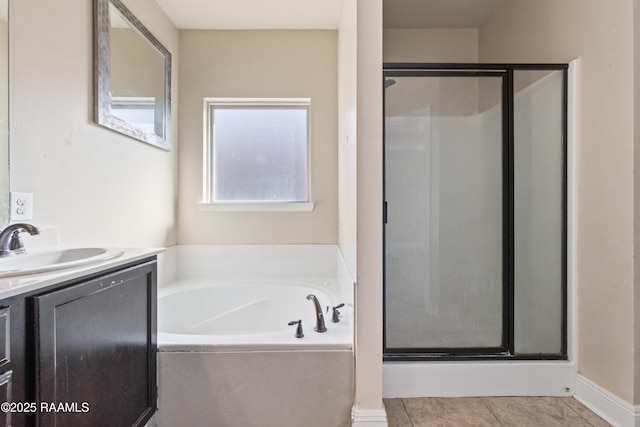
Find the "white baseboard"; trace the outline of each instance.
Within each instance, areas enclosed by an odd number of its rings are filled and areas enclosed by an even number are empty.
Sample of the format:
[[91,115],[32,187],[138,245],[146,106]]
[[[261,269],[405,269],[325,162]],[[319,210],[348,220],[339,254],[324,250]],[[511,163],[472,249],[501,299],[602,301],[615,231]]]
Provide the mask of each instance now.
[[353,407],[352,410],[352,427],[388,427],[388,422],[385,409],[384,408],[378,409],[365,409]]
[[640,427],[640,405],[635,406],[629,403],[585,377],[577,374],[575,398],[586,406],[606,421],[616,427]]

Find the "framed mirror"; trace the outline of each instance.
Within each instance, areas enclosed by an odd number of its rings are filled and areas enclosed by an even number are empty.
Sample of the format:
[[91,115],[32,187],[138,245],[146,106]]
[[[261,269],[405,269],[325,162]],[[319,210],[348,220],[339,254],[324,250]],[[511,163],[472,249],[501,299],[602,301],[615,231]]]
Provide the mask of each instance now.
[[124,5],[120,0],[95,0],[94,7],[94,81],[95,119],[98,124],[131,137],[166,150],[170,150],[170,101],[171,79],[171,54],[142,24]]

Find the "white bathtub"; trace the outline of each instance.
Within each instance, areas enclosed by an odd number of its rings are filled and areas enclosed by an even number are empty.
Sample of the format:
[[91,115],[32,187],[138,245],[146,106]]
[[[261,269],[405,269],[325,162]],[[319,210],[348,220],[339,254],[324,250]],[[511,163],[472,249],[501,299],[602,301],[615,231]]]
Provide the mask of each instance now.
[[[157,427],[183,425],[220,427],[235,426],[272,426],[347,427],[351,425],[354,369],[353,350],[353,283],[338,248],[332,245],[260,245],[198,246],[170,247],[159,262],[158,339],[158,410],[154,422]],[[305,298],[310,294],[316,295],[324,311],[327,332],[315,333],[316,316],[313,302]],[[345,302],[339,323],[331,323],[331,308],[327,314],[325,309]],[[296,327],[287,324],[302,319],[304,338],[295,338]]]
[[[160,290],[158,304],[158,345],[160,351],[218,351],[243,350],[352,349],[352,303],[341,299],[342,292],[338,280],[334,278],[235,279],[181,279]],[[314,304],[305,298],[310,294],[316,295],[322,307],[327,331],[323,333],[315,332],[316,318]],[[302,320],[304,338],[295,338],[296,326],[288,326],[288,322]],[[346,307],[340,308],[340,322],[332,323],[332,308],[344,302]]]

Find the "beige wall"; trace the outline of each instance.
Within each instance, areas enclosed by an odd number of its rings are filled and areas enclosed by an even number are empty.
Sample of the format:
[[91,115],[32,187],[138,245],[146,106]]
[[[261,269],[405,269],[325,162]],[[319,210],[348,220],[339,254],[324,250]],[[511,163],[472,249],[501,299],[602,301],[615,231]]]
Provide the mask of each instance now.
[[629,402],[634,402],[634,288],[634,255],[633,238],[634,226],[633,61],[632,1],[606,0],[543,0],[537,1],[514,0],[504,3],[479,31],[479,58],[481,62],[567,62],[580,57],[580,79],[577,89],[578,94],[577,143],[579,152],[578,169],[578,296],[579,326],[579,373]]
[[384,28],[383,48],[384,62],[441,62],[446,63],[455,62],[467,62],[471,63],[478,62],[478,29],[400,29]]
[[[93,3],[64,0],[41,1],[23,0],[11,3],[10,20],[10,87],[11,109],[10,125],[11,187],[12,191],[31,192],[34,196],[34,225],[59,227],[61,244],[70,245],[157,246],[175,244],[176,146],[177,122],[174,114],[174,151],[167,152],[96,125],[93,121]],[[127,0],[126,5],[173,54],[174,100],[177,94],[178,32],[154,0]]]
[[[337,31],[213,31],[185,30],[180,32],[180,115],[179,244],[289,244],[310,243],[335,244],[338,240],[338,219],[337,68]],[[197,207],[202,197],[203,97],[311,97],[311,175],[312,195],[315,206],[313,212],[204,212]]]
[[[640,175],[637,171],[634,174],[634,254],[637,254],[634,258],[634,352],[634,402],[636,405],[640,404],[640,273],[640,256],[637,256],[640,252]],[[633,54],[634,58],[634,71],[633,75],[634,83],[634,165],[640,165],[640,43],[635,42]],[[640,0],[633,0],[633,35],[634,41],[640,40]]]
[[[0,151],[0,161],[2,164],[0,175],[0,188],[3,192],[0,196],[0,226],[3,226],[8,221],[9,201],[8,192],[4,193],[4,189],[9,189],[8,160],[8,137],[9,139],[8,128],[8,61],[8,17],[0,18]],[[5,13],[8,9],[7,4],[0,1],[0,9]]]
[[381,84],[382,62],[382,0],[357,0],[357,130],[357,267],[358,285],[356,289],[356,335],[355,344],[356,366],[356,389],[354,406],[356,410],[361,410],[382,408],[382,197],[382,97]]
[[357,63],[356,59],[357,47],[356,0],[343,0],[342,5],[339,33],[339,99],[338,104],[339,132],[339,245],[346,263],[351,274],[355,278],[356,268],[357,246],[356,224],[357,206],[357,135],[356,130],[357,121],[356,110]]

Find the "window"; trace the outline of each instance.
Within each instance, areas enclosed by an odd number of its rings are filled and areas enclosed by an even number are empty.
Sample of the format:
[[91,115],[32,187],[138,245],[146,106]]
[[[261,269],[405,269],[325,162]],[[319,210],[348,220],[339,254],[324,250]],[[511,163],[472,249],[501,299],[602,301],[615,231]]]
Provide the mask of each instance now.
[[283,99],[205,98],[204,103],[205,116],[204,161],[205,178],[202,208],[206,210],[255,210],[308,211],[313,208],[310,198],[309,161],[309,115],[310,99]]

